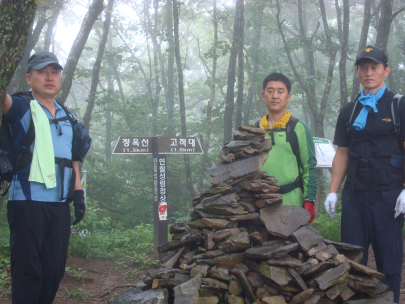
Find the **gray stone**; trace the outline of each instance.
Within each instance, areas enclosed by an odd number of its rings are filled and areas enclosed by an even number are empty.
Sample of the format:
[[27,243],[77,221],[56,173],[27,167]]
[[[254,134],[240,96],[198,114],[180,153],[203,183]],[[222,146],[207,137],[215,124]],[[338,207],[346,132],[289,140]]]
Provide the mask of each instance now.
[[305,283],[304,281],[297,272],[296,272],[294,268],[290,267],[289,266],[288,270],[291,275],[302,289],[302,290],[306,291],[308,288]]
[[271,185],[265,182],[261,181],[255,181],[257,182],[250,181],[246,181],[240,183],[241,188],[248,191],[263,193],[277,193],[280,189],[280,187],[278,186]]
[[327,271],[317,278],[314,280],[319,284],[319,288],[322,290],[328,289],[334,285],[344,281],[347,280],[348,274],[349,269],[350,271],[350,267],[348,263],[344,263],[332,269],[327,270]]
[[239,281],[231,281],[229,284],[229,293],[232,295],[238,296],[242,294],[243,292],[243,288]]
[[235,130],[233,133],[233,139],[236,140],[249,140],[252,138],[252,134],[251,136],[247,131],[238,130]]
[[325,248],[327,249],[324,249],[324,251],[330,253],[332,256],[332,258],[335,258],[339,253],[337,249],[332,245],[330,245]]
[[295,269],[299,275],[301,275],[316,265],[319,265],[319,261],[315,259],[309,259],[300,267]]
[[237,272],[236,275],[237,278],[241,284],[244,290],[245,295],[251,304],[252,303],[255,301],[255,296],[254,291],[250,283],[243,272],[239,271],[241,272]]
[[348,286],[347,287],[347,283],[346,283],[343,288],[339,296],[343,301],[347,301],[348,300],[357,293],[356,292],[356,291],[352,289]]
[[256,272],[253,274],[248,276],[247,279],[254,290],[265,285],[264,277],[258,272]]
[[222,295],[220,290],[218,287],[203,285],[202,284],[199,290],[199,297],[210,297],[214,296],[219,298],[220,301],[222,301]]
[[278,241],[274,241],[274,243],[270,246],[265,246],[265,243],[263,246],[257,247],[253,247],[246,250],[245,255],[248,258],[258,259],[262,260],[267,259],[280,258],[286,256],[289,252],[294,251],[298,249],[298,243],[288,244],[290,245],[284,245],[283,242]]
[[266,297],[262,298],[262,302],[266,303],[267,304],[286,304],[286,302],[283,296],[273,296],[271,297]]
[[198,304],[217,304],[219,302],[219,298],[214,296],[212,297],[202,297],[198,299]]
[[192,233],[188,233],[181,238],[181,242],[183,246],[191,244],[199,243],[202,242],[202,235],[198,233],[199,234]]
[[383,283],[377,279],[373,279],[369,277],[365,276],[355,275],[351,274],[349,277],[347,284],[349,287],[357,291],[362,293],[367,294],[372,297],[378,297],[385,293],[389,290],[388,286]]
[[314,292],[314,289],[308,289],[294,296],[289,303],[290,304],[301,304],[305,301],[311,297]]
[[216,215],[228,215],[230,216],[235,215],[246,214],[248,213],[244,207],[240,206],[236,208],[226,205],[216,205],[206,206],[205,204],[201,203],[194,207],[196,211],[201,214],[200,210],[201,211],[208,213],[210,213]]
[[320,295],[313,294],[309,299],[303,302],[303,304],[317,304],[319,301],[321,297]]
[[[244,273],[245,275],[249,272],[249,268],[247,266],[245,261],[245,263],[246,264],[240,263],[236,265],[231,269],[231,273],[235,274],[236,273],[240,271]],[[248,263],[247,263],[248,265],[250,264]]]
[[254,213],[257,209],[257,208],[254,202],[245,201],[247,200],[245,199],[244,199],[240,201],[242,206],[250,213]]
[[324,263],[320,263],[313,266],[301,274],[305,279],[313,277],[335,266],[334,263],[330,262],[322,262]]
[[246,214],[238,215],[237,215],[229,217],[230,221],[241,221],[252,220],[259,219],[260,217],[259,213],[254,212]]
[[191,269],[190,271],[190,275],[193,279],[196,275],[201,274],[204,279],[207,275],[209,268],[209,266],[205,265],[197,265],[197,266]]
[[183,223],[175,223],[171,225],[169,230],[170,232],[170,234],[178,233],[182,233],[187,232],[188,229],[187,228],[185,224]]
[[243,253],[232,253],[230,254],[225,254],[221,256],[213,258],[213,263],[214,261],[215,266],[223,268],[229,270],[233,268],[236,264],[243,263],[244,259]]
[[335,257],[334,261],[336,266],[349,261],[343,254],[339,254]]
[[271,234],[285,238],[289,237],[292,233],[305,224],[309,221],[310,217],[310,213],[303,208],[297,206],[281,205],[276,205],[274,206],[267,207],[260,210],[260,218],[262,222],[266,227],[266,228]]
[[111,299],[106,303],[111,304],[167,304],[169,295],[167,289],[156,289],[150,290],[143,292],[140,290],[133,287],[129,288],[123,293],[114,298]]
[[323,250],[319,251],[315,256],[315,258],[321,262],[324,262],[329,260],[332,259],[332,255],[329,253]]
[[324,242],[328,245],[332,245],[338,250],[363,250],[364,248],[360,246],[350,244],[346,243],[340,243],[325,239],[324,238]]
[[212,278],[221,281],[221,282],[228,283],[234,279],[228,274],[228,270],[221,268],[213,267],[209,272],[207,276],[210,278]]
[[[183,282],[180,281],[175,279],[157,279],[153,281],[155,282],[156,280],[157,284],[156,288],[162,288],[173,289],[174,287],[179,285],[183,283]],[[152,284],[152,289],[155,289],[153,285]]]
[[285,256],[280,258],[272,259],[267,260],[267,264],[275,266],[279,266],[296,267],[302,267],[303,265],[301,262],[296,259],[289,256]]
[[191,279],[191,276],[188,274],[186,274],[176,273],[174,277],[175,280],[177,280],[181,283],[183,283]]
[[327,250],[328,246],[322,241],[320,241],[316,246],[311,248],[310,250],[306,252],[307,255],[313,257],[311,256],[317,255],[315,254],[322,250]]
[[382,279],[386,276],[385,275],[366,266],[360,264],[353,261],[349,260],[349,264],[352,269],[359,273],[362,273],[367,275],[368,276],[382,280],[380,279]]
[[285,286],[289,284],[289,283],[293,278],[286,268],[282,267],[272,266],[269,265],[264,261],[260,263],[259,268],[260,273],[275,283],[280,286]]
[[200,254],[194,256],[195,259],[202,259],[213,258],[224,254],[224,252],[222,250],[218,249],[219,250],[208,251],[204,253]]
[[250,247],[250,240],[249,236],[247,232],[242,231],[237,234],[231,236],[227,239],[218,244],[218,248],[224,251],[225,252],[236,252],[243,251],[248,248]]
[[231,304],[243,304],[245,303],[243,299],[243,298],[235,296],[236,295],[229,295],[228,298],[228,303]]
[[258,128],[253,125],[242,125],[244,126],[240,126],[239,129],[241,131],[245,131],[255,135],[265,135],[266,133],[266,131],[262,129]]
[[182,247],[174,256],[162,265],[162,268],[165,268],[170,269],[174,267],[174,266],[178,261],[183,253],[185,249],[185,247]]
[[174,291],[174,304],[198,304],[199,295],[199,291],[201,284],[201,279],[202,275],[198,273],[195,277],[188,281],[177,286],[173,289]]
[[347,287],[347,282],[342,282],[340,283],[335,285],[326,291],[325,293],[329,299],[333,300],[338,297],[343,290],[346,285]]
[[215,229],[232,228],[237,226],[237,222],[231,222],[225,219],[205,218],[201,219],[199,219],[195,221],[191,222],[188,223],[190,227],[195,228],[206,228]]
[[221,289],[228,290],[228,284],[224,283],[214,279],[208,278],[202,278],[201,281],[202,284],[209,286],[217,287]]
[[229,194],[219,196],[212,200],[207,201],[207,199],[203,200],[201,203],[205,206],[207,207],[212,206],[221,206],[226,205],[230,206],[234,205],[234,200],[238,199],[236,193],[231,193]]
[[268,157],[268,153],[264,153],[245,159],[239,161],[235,161],[229,164],[218,164],[211,167],[209,171],[210,175],[210,180],[211,184],[218,184],[227,180],[237,178],[245,175],[259,170],[263,166],[266,161]]
[[171,241],[164,243],[161,245],[157,246],[157,250],[159,253],[163,253],[169,251],[170,251],[179,247],[182,245],[180,241],[178,240],[174,241]]
[[266,199],[256,200],[255,203],[256,206],[261,209],[269,206],[280,204],[282,204],[283,200],[282,198],[273,198],[271,199]]
[[293,234],[292,232],[292,237],[300,246],[303,251],[307,252],[312,248],[318,245],[323,239],[323,238],[316,230],[309,226],[304,226],[296,230]]

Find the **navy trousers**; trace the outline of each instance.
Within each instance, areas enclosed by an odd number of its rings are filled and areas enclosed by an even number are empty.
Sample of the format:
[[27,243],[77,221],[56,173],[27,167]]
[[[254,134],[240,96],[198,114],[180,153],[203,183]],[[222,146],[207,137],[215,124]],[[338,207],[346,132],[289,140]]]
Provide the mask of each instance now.
[[22,201],[8,201],[8,213],[7,213],[10,230],[11,267],[12,281],[12,304],[51,304],[53,301],[64,273],[67,257],[70,234],[70,209],[68,203],[52,202]]
[[386,276],[382,281],[389,286],[394,293],[395,302],[398,303],[400,294],[400,288],[403,257],[403,241],[402,230],[404,223],[404,217],[401,215],[394,219],[396,201],[402,189],[382,191],[377,191],[377,199],[370,200],[371,192],[354,190],[353,197],[350,197],[350,189],[345,188],[342,193],[342,209],[341,236],[342,242],[358,245],[364,247],[364,255],[361,263],[367,266],[368,256],[368,248],[371,243],[374,252],[377,268],[377,270]]

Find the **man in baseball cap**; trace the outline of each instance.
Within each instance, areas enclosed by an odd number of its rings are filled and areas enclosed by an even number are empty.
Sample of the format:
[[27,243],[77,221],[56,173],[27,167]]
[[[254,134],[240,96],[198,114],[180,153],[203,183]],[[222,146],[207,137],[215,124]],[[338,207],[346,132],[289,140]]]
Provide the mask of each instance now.
[[364,248],[361,263],[367,265],[369,247],[371,243],[374,252],[378,271],[385,275],[383,281],[394,292],[394,301],[398,304],[400,293],[401,274],[403,257],[402,228],[404,224],[405,204],[404,175],[404,164],[403,157],[405,133],[405,104],[400,96],[394,98],[395,94],[389,91],[384,84],[385,77],[389,75],[391,69],[388,65],[388,58],[383,50],[374,46],[369,45],[356,56],[355,65],[356,73],[363,88],[355,100],[349,103],[342,108],[338,117],[335,131],[334,144],[338,146],[332,165],[332,176],[329,193],[325,202],[325,210],[331,217],[336,217],[335,210],[337,199],[337,193],[345,176],[346,182],[342,192],[341,237],[342,242],[358,245]]
[[10,230],[11,271],[12,275],[12,304],[25,304],[52,303],[65,271],[71,226],[70,201],[74,201],[76,223],[82,220],[85,211],[84,194],[81,186],[78,161],[74,161],[72,156],[73,136],[72,124],[67,112],[54,100],[61,87],[61,72],[63,68],[54,54],[47,51],[40,51],[31,56],[27,64],[26,82],[33,88],[31,92],[6,96],[3,109],[3,123],[8,125],[11,131],[11,143],[15,150],[12,153],[22,160],[15,163],[8,199],[7,213]]

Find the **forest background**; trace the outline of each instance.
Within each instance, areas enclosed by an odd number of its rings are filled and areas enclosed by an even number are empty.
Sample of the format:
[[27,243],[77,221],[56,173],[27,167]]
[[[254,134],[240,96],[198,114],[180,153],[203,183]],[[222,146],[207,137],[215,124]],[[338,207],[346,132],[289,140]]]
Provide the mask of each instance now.
[[[372,43],[386,51],[392,71],[387,80],[387,87],[394,92],[405,93],[405,2],[396,0],[191,0],[41,0],[36,1],[0,0],[0,36],[3,42],[0,48],[0,100],[4,100],[5,92],[11,93],[28,90],[25,78],[26,63],[31,53],[45,49],[55,53],[64,67],[61,92],[56,99],[65,104],[89,130],[94,143],[80,170],[87,172],[87,210],[84,220],[72,229],[70,255],[113,258],[128,257],[144,266],[154,262],[148,259],[153,250],[152,156],[148,155],[115,156],[111,153],[119,136],[197,136],[205,152],[204,155],[171,155],[167,157],[168,175],[168,206],[169,224],[178,221],[186,222],[192,198],[209,184],[208,170],[214,163],[223,143],[230,140],[233,130],[243,124],[253,124],[267,112],[261,99],[262,81],[270,72],[282,72],[293,80],[292,99],[288,106],[293,115],[308,123],[314,136],[333,140],[334,130],[339,109],[359,93],[360,87],[354,72],[354,59],[357,52]],[[0,273],[0,288],[9,286],[9,234],[6,214],[7,196],[0,203],[0,265],[5,271]],[[323,208],[315,224],[324,236],[338,241],[340,232],[339,219],[328,219]],[[328,188],[326,172],[321,189],[321,202]]]

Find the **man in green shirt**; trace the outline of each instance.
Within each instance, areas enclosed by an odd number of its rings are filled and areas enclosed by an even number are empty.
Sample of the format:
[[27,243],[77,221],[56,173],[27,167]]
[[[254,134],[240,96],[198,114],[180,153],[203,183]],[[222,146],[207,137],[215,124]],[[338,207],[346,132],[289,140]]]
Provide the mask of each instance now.
[[262,97],[269,112],[258,122],[261,129],[268,130],[267,136],[270,136],[272,140],[272,149],[270,150],[268,159],[261,170],[276,177],[280,182],[280,192],[283,196],[283,204],[290,205],[302,206],[311,213],[310,223],[314,218],[314,202],[316,197],[317,187],[317,179],[315,150],[312,133],[307,124],[294,117],[287,110],[287,105],[291,98],[291,82],[286,76],[280,73],[273,73],[264,78]]

